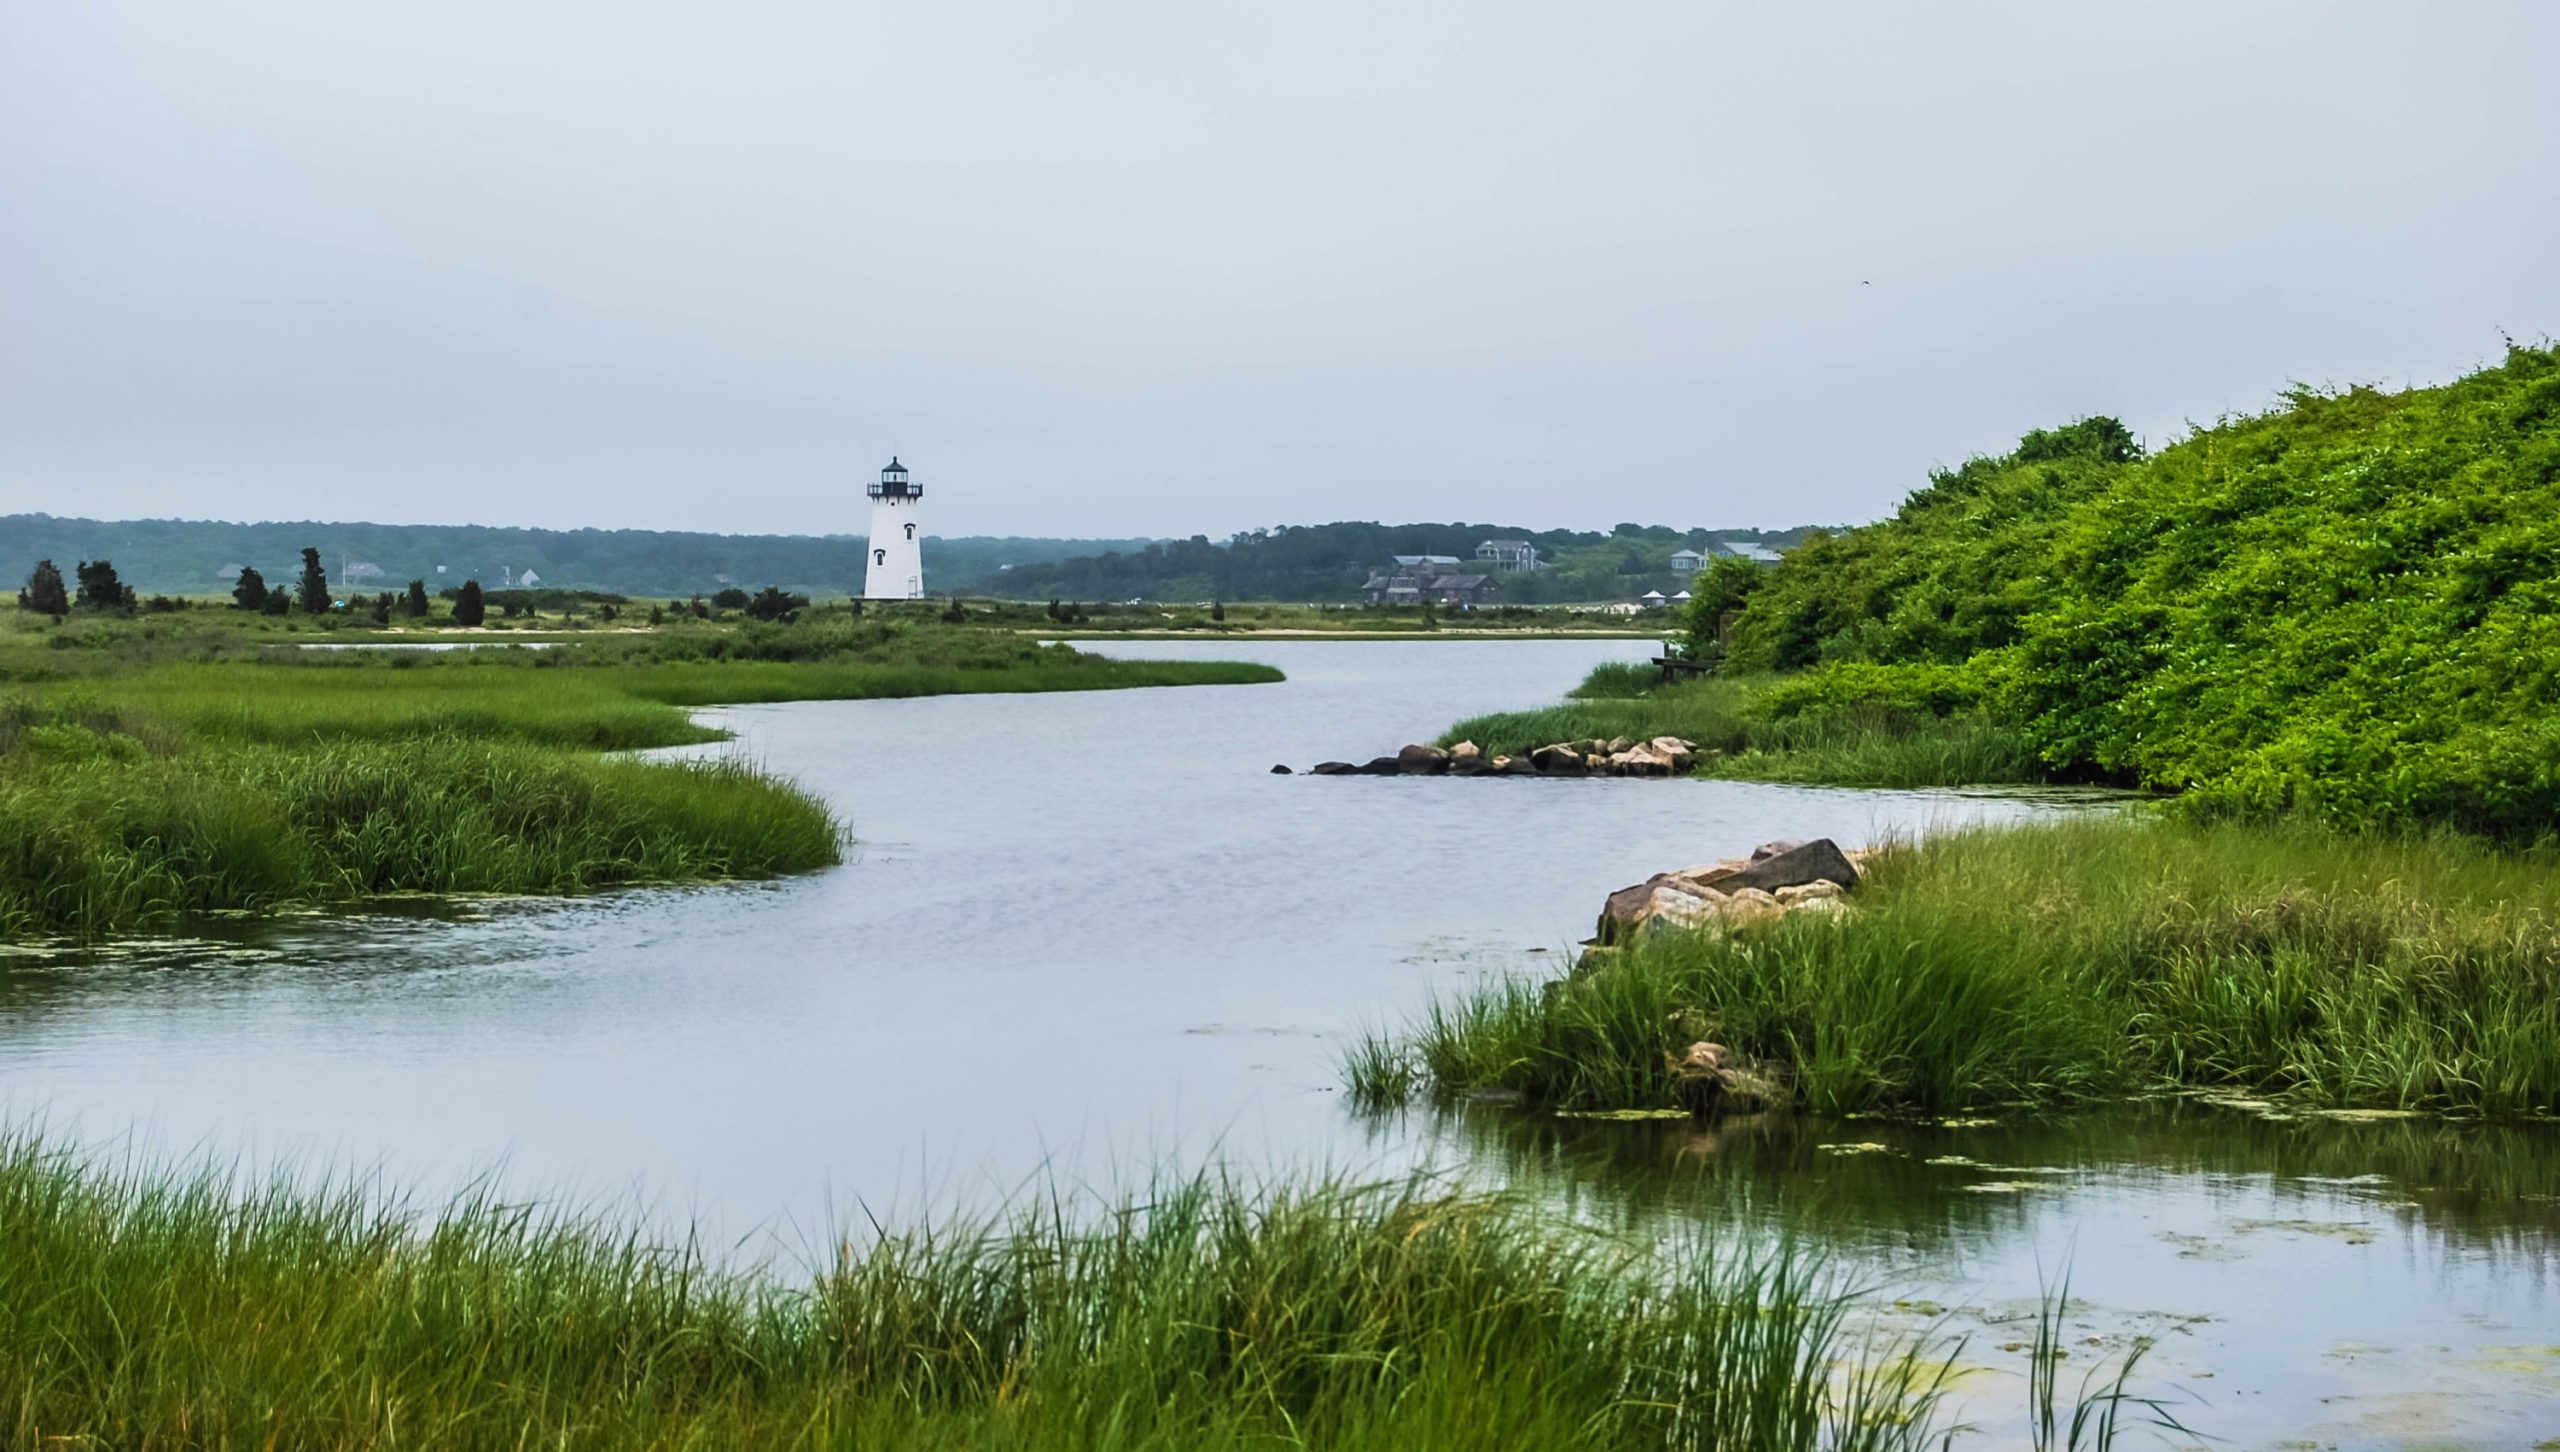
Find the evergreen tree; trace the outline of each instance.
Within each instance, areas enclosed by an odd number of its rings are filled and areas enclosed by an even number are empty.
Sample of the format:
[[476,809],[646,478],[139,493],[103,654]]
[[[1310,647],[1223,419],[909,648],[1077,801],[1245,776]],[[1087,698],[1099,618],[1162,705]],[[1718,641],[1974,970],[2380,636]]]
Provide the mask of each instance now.
[[61,572],[49,558],[38,562],[19,598],[20,608],[61,618],[69,612],[70,604]]
[[317,548],[305,547],[302,551],[303,564],[296,592],[298,605],[306,614],[326,614],[331,607],[331,591]]
[[477,579],[465,581],[456,596],[452,613],[455,624],[466,627],[477,627],[484,621],[486,608],[482,589]]
[[1226,613],[1222,601],[1217,601],[1212,603],[1211,616],[1212,621],[1216,623],[1223,623],[1226,619]]
[[794,620],[800,610],[807,609],[810,603],[808,597],[788,594],[776,587],[767,586],[744,607],[750,617],[761,621]]
[[102,559],[94,562],[80,561],[75,568],[78,580],[77,603],[83,610],[110,611],[125,609],[130,603],[129,594],[110,561]]
[[412,580],[409,585],[402,605],[402,613],[411,619],[423,619],[429,614],[430,606],[423,580]]
[[261,612],[266,610],[270,593],[260,572],[253,567],[244,567],[239,574],[233,593],[236,607],[246,611]]

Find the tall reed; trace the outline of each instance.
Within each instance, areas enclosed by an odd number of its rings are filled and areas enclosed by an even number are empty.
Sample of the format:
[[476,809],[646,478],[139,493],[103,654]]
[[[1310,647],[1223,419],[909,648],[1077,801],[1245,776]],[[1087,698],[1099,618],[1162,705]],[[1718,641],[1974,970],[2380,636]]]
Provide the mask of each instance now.
[[1652,933],[1592,971],[1550,988],[1518,978],[1469,988],[1431,1004],[1405,1035],[1364,1049],[1365,1080],[1384,1087],[1402,1062],[1443,1090],[1498,1087],[1569,1108],[1648,1107],[1672,1102],[1669,1064],[1693,1038],[1710,1038],[1787,1067],[1804,1102],[1820,1110],[1945,1109],[2010,1101],[2061,1102],[2164,1084],[2290,1095],[2312,1104],[2522,1116],[2560,1109],[2560,861],[2452,836],[2356,838],[2309,826],[2104,819],[1959,831],[1879,860],[1844,919],[1791,919],[1727,936],[1701,931]]
[[1843,1330],[1851,1302],[1794,1252],[1732,1253],[1694,1229],[1657,1242],[1604,1233],[1514,1198],[1465,1194],[1425,1181],[1244,1183],[1214,1174],[1165,1182],[1126,1200],[1061,1196],[1011,1213],[864,1233],[804,1280],[722,1268],[609,1220],[566,1216],[480,1191],[432,1216],[364,1184],[298,1185],[224,1171],[100,1165],[22,1132],[0,1138],[0,1431],[11,1445],[426,1447],[1161,1447],[1901,1449],[1933,1445],[1947,1362],[1917,1346],[1864,1347]]

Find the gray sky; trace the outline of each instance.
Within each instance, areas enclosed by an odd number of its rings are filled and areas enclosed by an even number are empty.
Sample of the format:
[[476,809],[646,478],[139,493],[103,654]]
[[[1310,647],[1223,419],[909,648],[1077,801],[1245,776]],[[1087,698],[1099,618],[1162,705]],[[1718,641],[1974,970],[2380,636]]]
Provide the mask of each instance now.
[[2078,414],[2114,411],[2156,443],[2223,411],[2261,407],[2287,382],[2442,380],[2560,323],[2560,4],[1848,5],[1275,4],[905,5],[0,0],[0,511],[825,531],[863,528],[862,482],[895,448],[916,468],[936,533],[1184,534],[1345,517],[1765,525],[1876,517],[1939,464]]

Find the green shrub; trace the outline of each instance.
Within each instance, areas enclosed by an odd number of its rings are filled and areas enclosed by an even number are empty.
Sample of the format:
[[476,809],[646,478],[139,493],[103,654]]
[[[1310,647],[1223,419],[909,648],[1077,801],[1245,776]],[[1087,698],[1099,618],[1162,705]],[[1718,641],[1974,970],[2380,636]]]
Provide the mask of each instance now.
[[2146,459],[2105,419],[2028,437],[2015,453],[1936,475],[1890,521],[1807,542],[1773,571],[1739,620],[1731,652],[1736,669],[1813,671],[1772,698],[1772,711],[1842,693],[1878,698],[1927,684],[1930,710],[1985,709],[2055,773],[2186,792],[2196,810],[2262,815],[2298,811],[2352,827],[2439,823],[2531,839],[2560,825],[2560,352],[2517,347],[2500,363],[2445,386],[2401,392],[2292,390],[2280,410],[2210,426]]

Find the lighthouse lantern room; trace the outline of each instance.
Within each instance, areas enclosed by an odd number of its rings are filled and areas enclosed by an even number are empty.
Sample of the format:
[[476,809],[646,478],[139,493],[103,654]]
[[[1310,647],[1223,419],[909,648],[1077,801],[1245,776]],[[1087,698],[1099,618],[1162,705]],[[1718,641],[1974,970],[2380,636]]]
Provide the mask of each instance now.
[[915,599],[923,596],[920,539],[918,513],[922,487],[911,482],[907,469],[894,457],[876,482],[866,487],[872,503],[864,597],[868,599]]

